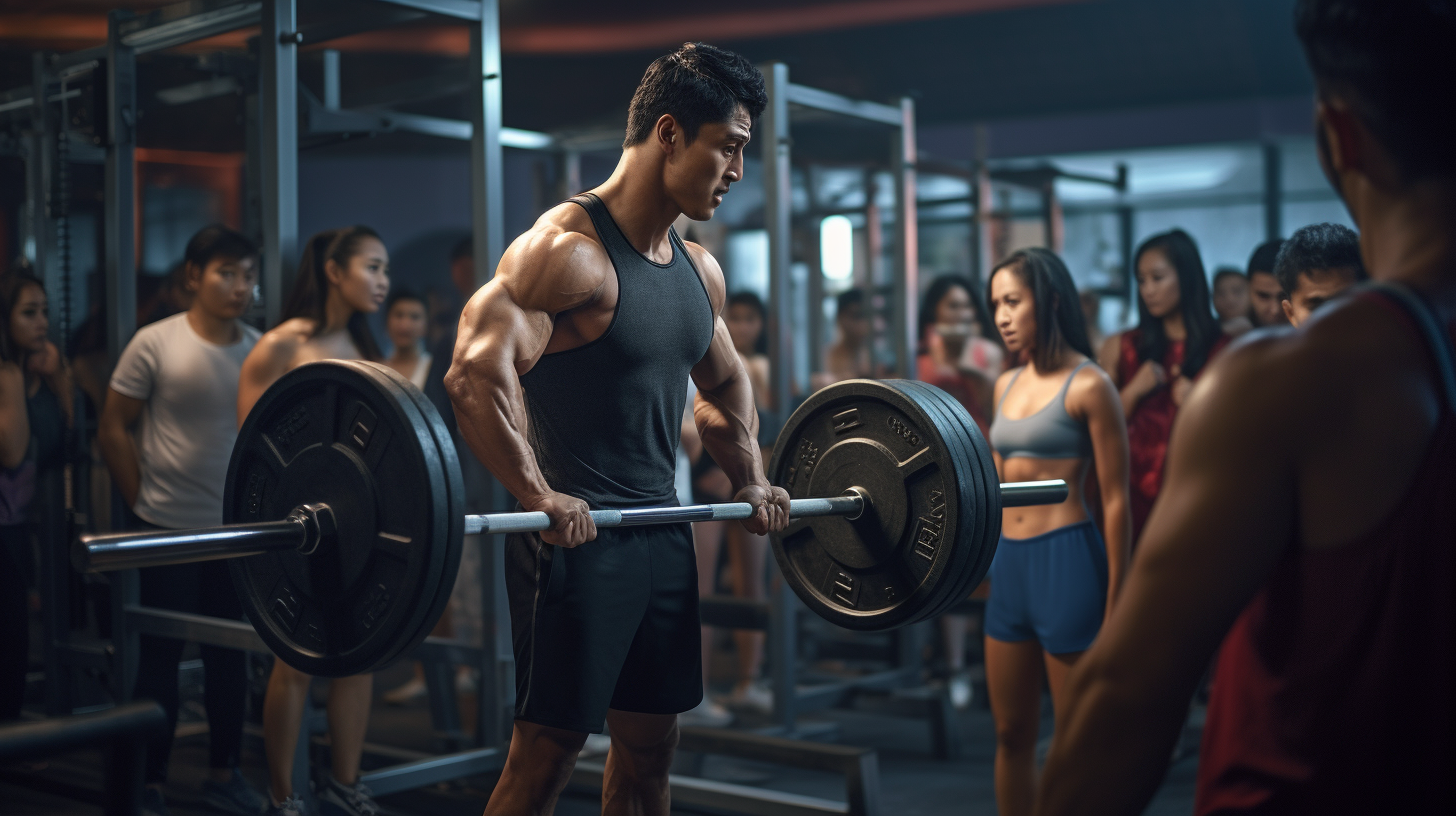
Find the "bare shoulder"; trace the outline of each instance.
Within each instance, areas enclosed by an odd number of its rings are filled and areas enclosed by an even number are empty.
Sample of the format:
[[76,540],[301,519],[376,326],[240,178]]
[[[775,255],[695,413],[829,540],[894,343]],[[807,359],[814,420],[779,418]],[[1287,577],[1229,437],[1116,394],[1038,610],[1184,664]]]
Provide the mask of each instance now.
[[594,229],[590,218],[579,205],[565,201],[544,213],[531,228],[513,241],[504,254],[492,283],[508,292],[521,308],[553,314],[583,305],[599,293],[612,270],[612,264]]
[[301,350],[305,346],[312,335],[314,327],[313,321],[303,318],[292,318],[283,322],[261,335],[246,359],[253,367],[281,374],[290,368]]
[[721,266],[707,250],[696,243],[684,240],[683,243],[704,284],[715,313],[721,313],[727,298],[725,278]]
[[24,374],[19,365],[13,362],[7,361],[0,361],[0,386],[6,389],[19,388],[23,390],[24,384]]
[[1084,408],[1103,403],[1111,404],[1118,399],[1118,391],[1109,374],[1098,365],[1084,365],[1074,373],[1068,388],[1068,401],[1076,405]]
[[993,391],[993,403],[998,406],[1011,380],[1016,376],[1016,372],[1020,370],[1020,367],[1012,367],[1001,373],[997,378],[994,384]]

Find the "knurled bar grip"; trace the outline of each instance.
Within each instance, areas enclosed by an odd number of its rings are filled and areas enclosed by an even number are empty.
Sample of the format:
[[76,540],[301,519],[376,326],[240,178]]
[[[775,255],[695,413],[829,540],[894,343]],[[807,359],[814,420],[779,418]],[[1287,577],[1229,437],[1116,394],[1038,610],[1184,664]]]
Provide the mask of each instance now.
[[[250,556],[274,549],[311,549],[317,538],[299,507],[285,520],[184,530],[164,530],[82,536],[74,563],[80,571],[98,572]],[[590,511],[595,525],[602,528],[716,520],[744,520],[755,514],[753,504],[729,503]],[[465,534],[538,532],[550,529],[549,517],[540,511],[465,516]],[[1002,507],[1010,507],[1061,503],[1067,499],[1068,485],[1062,480],[1001,483]],[[843,496],[790,500],[790,519],[829,516],[858,517],[867,499],[857,491]]]

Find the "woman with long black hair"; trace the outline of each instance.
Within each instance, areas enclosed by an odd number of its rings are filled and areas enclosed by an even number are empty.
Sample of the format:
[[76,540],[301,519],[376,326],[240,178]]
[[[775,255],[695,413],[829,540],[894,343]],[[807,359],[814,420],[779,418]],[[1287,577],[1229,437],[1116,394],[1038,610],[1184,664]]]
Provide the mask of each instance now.
[[[1130,550],[1130,524],[1127,495],[1128,443],[1118,392],[1106,374],[1093,363],[1078,291],[1061,258],[1046,249],[1018,250],[994,269],[987,287],[994,322],[1009,352],[1027,362],[999,377],[995,385],[995,415],[989,436],[1001,481],[1060,479],[1069,484],[1069,496],[1062,504],[1004,509],[1001,538],[989,573],[990,595],[986,611],[986,669],[989,695],[996,728],[995,786],[999,811],[1005,815],[1031,812],[1044,670],[1055,709],[1070,668],[1096,636],[1121,586]],[[1085,503],[1083,488],[1088,469],[1096,466],[1104,527],[1100,533]]]
[[1147,238],[1137,249],[1134,265],[1138,289],[1139,325],[1107,340],[1100,351],[1099,362],[1118,386],[1125,416],[1130,447],[1130,493],[1134,547],[1162,484],[1163,467],[1174,418],[1186,394],[1209,360],[1229,342],[1211,309],[1209,286],[1197,245],[1185,231],[1176,229]]
[[[238,416],[240,425],[265,391],[284,374],[302,364],[327,359],[360,359],[380,361],[383,357],[366,321],[366,315],[378,311],[389,292],[388,253],[378,234],[368,227],[356,226],[319,233],[309,240],[280,324],[262,336],[243,364],[239,391]],[[372,696],[372,674],[333,679],[327,708],[332,758],[332,776],[318,785],[318,799],[335,811],[354,815],[378,811],[358,776]],[[293,759],[311,677],[275,659],[265,698],[263,716],[265,750],[270,779],[268,816],[301,816],[303,804],[292,788]]]

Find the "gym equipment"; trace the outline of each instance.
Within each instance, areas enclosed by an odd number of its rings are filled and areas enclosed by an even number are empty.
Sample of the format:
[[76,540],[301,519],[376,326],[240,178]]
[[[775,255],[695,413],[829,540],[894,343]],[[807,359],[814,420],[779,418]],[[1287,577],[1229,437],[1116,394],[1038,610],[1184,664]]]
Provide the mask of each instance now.
[[[454,583],[464,534],[542,531],[550,526],[545,513],[463,514],[459,463],[447,430],[430,403],[400,375],[383,365],[358,361],[327,361],[300,366],[266,391],[242,426],[228,467],[223,527],[82,536],[72,556],[79,570],[100,571],[228,558],[247,615],[275,655],[302,671],[324,677],[372,672],[418,646],[439,618]],[[1065,501],[1068,489],[1063,481],[996,484],[989,449],[962,408],[929,386],[903,381],[848,381],[820,391],[804,404],[785,426],[769,476],[791,492],[791,525],[772,541],[786,580],[813,610],[834,622],[855,629],[888,629],[932,617],[969,592],[988,567],[998,538],[1001,507]],[[712,505],[592,511],[601,527],[748,518],[755,509],[745,502]]]

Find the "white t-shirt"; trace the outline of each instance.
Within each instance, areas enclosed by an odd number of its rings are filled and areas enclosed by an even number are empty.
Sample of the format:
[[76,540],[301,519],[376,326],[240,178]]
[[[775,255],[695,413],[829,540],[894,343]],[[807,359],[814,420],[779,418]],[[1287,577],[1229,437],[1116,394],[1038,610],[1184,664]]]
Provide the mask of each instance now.
[[230,457],[237,435],[237,404],[241,366],[261,335],[256,329],[240,322],[241,340],[223,347],[204,340],[191,327],[184,312],[141,328],[127,345],[112,376],[109,386],[122,395],[145,401],[137,439],[142,478],[134,511],[144,521],[169,529],[221,525],[223,494]]

